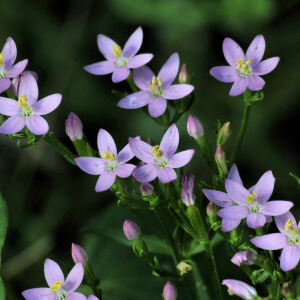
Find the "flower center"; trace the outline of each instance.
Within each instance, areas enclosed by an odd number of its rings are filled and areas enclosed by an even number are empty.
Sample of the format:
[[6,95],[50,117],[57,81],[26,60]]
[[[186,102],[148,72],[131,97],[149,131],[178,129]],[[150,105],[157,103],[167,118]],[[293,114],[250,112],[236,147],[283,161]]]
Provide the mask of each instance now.
[[235,64],[237,65],[236,68],[239,72],[240,76],[246,78],[252,75],[252,69],[251,65],[250,65],[253,60],[254,59],[249,59],[249,60],[244,62],[244,59],[240,58]]
[[115,159],[115,155],[113,153],[109,152],[106,152],[102,154],[101,153],[101,157],[105,160],[113,161]]
[[115,62],[118,67],[124,67],[126,66],[128,62],[128,58],[127,58],[123,55],[121,47],[117,45],[114,45],[112,46],[113,50],[113,54],[116,59],[116,61]]
[[117,58],[122,55],[122,52],[121,47],[117,45],[114,45],[112,46],[113,50],[113,54],[115,58]]
[[254,204],[252,203],[256,202],[256,200],[257,196],[258,196],[256,192],[253,192],[246,197],[246,202],[250,203],[248,204]]
[[256,192],[253,192],[246,197],[246,202],[250,203],[249,204],[248,207],[251,213],[252,212],[259,212],[261,210],[261,206],[257,201],[256,199],[258,195],[257,194]]
[[0,55],[0,78],[5,78],[7,73],[7,70],[4,68],[3,63],[4,58],[3,56],[3,52],[1,52]]
[[18,100],[18,102],[22,112],[21,113],[23,116],[27,118],[27,117],[31,116],[33,112],[31,107],[28,105],[27,101],[27,97],[28,96],[25,95],[21,96]]
[[152,153],[153,155],[156,159],[156,165],[160,168],[164,168],[168,166],[168,160],[167,158],[163,156],[163,154],[162,150],[160,150],[158,145],[156,145],[152,147]]
[[55,294],[55,296],[56,300],[62,300],[66,299],[68,295],[67,291],[65,291],[62,287],[63,281],[55,281],[50,288],[50,291]]
[[152,80],[150,81],[148,81],[148,83],[150,86],[152,91],[152,95],[155,97],[158,97],[162,95],[162,90],[161,85],[162,83],[160,78],[158,77],[153,76]]
[[289,217],[286,222],[284,227],[283,232],[288,232],[289,230],[288,237],[288,242],[293,245],[295,245],[299,243],[300,241],[300,236],[298,230],[296,226],[294,226],[295,222],[296,221],[292,221]]
[[107,170],[114,170],[118,167],[118,163],[115,159],[115,155],[113,153],[109,152],[106,152],[101,155],[101,156],[103,159],[107,161],[107,165],[106,166]]

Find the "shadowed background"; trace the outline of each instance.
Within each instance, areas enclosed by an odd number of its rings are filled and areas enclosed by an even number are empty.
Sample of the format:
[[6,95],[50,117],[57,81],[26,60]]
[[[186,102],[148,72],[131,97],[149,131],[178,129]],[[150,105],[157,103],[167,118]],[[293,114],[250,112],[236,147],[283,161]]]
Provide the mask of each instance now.
[[[207,136],[214,146],[216,120],[231,122],[233,134],[229,142],[229,149],[234,143],[239,126],[243,106],[242,97],[229,98],[230,84],[218,82],[209,75],[210,67],[226,64],[222,51],[222,41],[226,36],[235,39],[245,50],[256,35],[262,33],[267,45],[264,58],[280,56],[279,66],[271,73],[264,76],[266,83],[263,102],[253,107],[242,148],[238,156],[237,163],[246,186],[252,186],[264,171],[271,169],[276,177],[276,184],[273,199],[294,200],[296,207],[292,210],[299,218],[299,191],[293,179],[288,175],[290,171],[300,174],[299,161],[299,130],[300,104],[299,100],[300,38],[299,28],[300,6],[297,1],[187,0],[144,0],[70,1],[11,0],[0,2],[0,39],[2,46],[9,35],[15,39],[18,49],[18,60],[29,58],[28,70],[37,71],[39,79],[40,98],[58,92],[63,93],[63,100],[59,108],[47,117],[52,131],[68,146],[73,147],[64,132],[64,122],[71,110],[80,117],[84,125],[84,131],[92,146],[96,147],[96,138],[99,127],[111,132],[120,150],[127,142],[129,136],[151,137],[158,143],[164,131],[150,118],[146,117],[142,110],[122,110],[116,106],[119,97],[112,95],[111,90],[130,91],[126,83],[112,84],[110,76],[94,76],[84,71],[83,66],[103,59],[97,48],[96,39],[97,33],[103,33],[122,45],[140,24],[145,32],[141,53],[154,53],[154,58],[149,65],[156,73],[172,52],[179,52],[182,63],[186,63],[191,74],[196,90],[196,98],[191,112],[201,119]],[[159,299],[165,281],[152,276],[150,268],[142,262],[137,260],[129,247],[117,242],[124,219],[129,217],[138,222],[143,232],[157,231],[156,227],[146,226],[126,209],[118,207],[112,193],[108,191],[100,194],[93,192],[97,177],[88,175],[71,165],[41,141],[36,147],[23,150],[17,148],[16,143],[5,136],[0,136],[0,189],[9,207],[9,229],[2,260],[2,273],[6,287],[8,300],[21,299],[20,292],[25,289],[46,285],[43,276],[43,262],[46,257],[56,260],[67,274],[73,263],[70,254],[71,243],[75,242],[84,246],[89,254],[90,261],[101,280],[104,293],[104,300],[133,300]],[[222,278],[243,278],[240,270],[230,262],[230,256],[223,252],[224,245],[219,244],[217,259]],[[187,114],[178,122],[181,135],[180,150],[197,147],[186,131]],[[193,162],[187,169],[197,174],[197,179],[202,180],[208,176],[205,164],[197,151]],[[180,299],[185,299],[183,288],[179,290]],[[200,267],[202,275],[206,276],[204,263]],[[110,237],[110,233],[113,229],[116,236]],[[201,256],[194,258],[201,261]]]

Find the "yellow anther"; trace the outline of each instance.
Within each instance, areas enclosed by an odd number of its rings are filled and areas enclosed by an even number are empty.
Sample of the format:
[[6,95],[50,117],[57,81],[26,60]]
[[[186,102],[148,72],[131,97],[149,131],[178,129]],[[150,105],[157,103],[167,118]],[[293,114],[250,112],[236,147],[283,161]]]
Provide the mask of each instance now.
[[241,71],[245,72],[249,70],[249,65],[253,60],[254,59],[250,59],[244,63],[244,59],[240,58],[237,62],[234,63],[238,66],[236,66],[237,71],[239,69],[241,69]]
[[122,50],[120,46],[116,45],[114,45],[112,46],[113,50],[113,54],[115,58],[117,58],[122,54]]
[[253,204],[257,197],[258,196],[256,192],[252,192],[251,194],[246,197],[246,201],[251,204]]
[[298,231],[295,226],[293,226],[295,223],[295,221],[291,221],[291,220],[292,219],[288,218],[285,224],[283,231],[287,231],[292,230],[292,232],[296,232],[297,233]]
[[27,97],[28,96],[25,95],[21,96],[18,100],[18,101],[20,108],[22,108],[27,111],[30,109],[29,105],[27,103]]
[[237,69],[238,69],[244,64],[244,60],[241,58],[236,62],[234,63],[237,64],[236,70]]
[[55,292],[56,292],[60,289],[62,284],[63,284],[63,281],[57,281],[53,282],[53,283],[51,287],[50,286],[50,291],[54,293]]
[[159,87],[160,87],[162,83],[160,78],[158,77],[153,76],[152,81],[148,81],[148,83],[150,86],[152,90],[153,91],[154,91]]
[[109,152],[104,152],[106,153],[101,154],[101,156],[104,160],[108,160],[113,161],[115,159],[115,155],[113,153]]
[[3,52],[1,52],[0,55],[0,65],[3,65],[3,58],[4,60],[3,56]]
[[252,58],[247,61],[246,62],[247,66],[248,65],[254,60]]
[[158,145],[156,145],[152,147],[152,153],[155,158],[158,159],[163,156],[163,152],[160,150]]

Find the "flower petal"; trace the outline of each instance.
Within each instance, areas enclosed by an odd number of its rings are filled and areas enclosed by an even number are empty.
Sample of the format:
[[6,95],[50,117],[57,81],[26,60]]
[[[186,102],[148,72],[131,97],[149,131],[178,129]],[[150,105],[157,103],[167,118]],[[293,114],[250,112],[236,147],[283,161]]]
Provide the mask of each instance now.
[[74,159],[78,167],[85,172],[91,175],[99,175],[103,173],[105,169],[106,165],[106,163],[103,159],[95,157],[79,157]]
[[246,198],[249,194],[248,190],[246,189],[241,185],[229,179],[228,178],[225,182],[225,188],[229,196],[234,202],[239,204],[242,205],[247,205],[246,200]]
[[96,186],[95,188],[96,192],[101,192],[107,190],[114,184],[116,177],[116,173],[115,171],[105,170],[102,175],[101,174],[96,184]]
[[229,93],[230,96],[237,96],[245,92],[246,89],[248,85],[248,80],[245,78],[239,77],[234,83]]
[[153,54],[142,54],[134,56],[130,59],[130,60],[127,65],[127,67],[132,69],[139,68],[147,64],[153,58]]
[[96,296],[92,295],[89,295],[87,299],[88,300],[99,300]]
[[133,170],[133,175],[136,180],[143,183],[152,181],[153,180],[158,176],[158,168],[153,164],[147,164]]
[[149,91],[151,91],[151,88],[149,84],[149,81],[152,81],[154,74],[149,67],[145,66],[142,67],[134,70],[133,71],[133,76],[135,84],[142,90]]
[[16,59],[17,55],[17,49],[14,40],[10,37],[9,36],[6,42],[2,51],[3,51],[3,64],[6,70],[8,70],[14,63]]
[[265,83],[265,82],[260,76],[253,74],[252,76],[248,77],[248,88],[253,91],[257,91],[262,89],[264,87]]
[[1,124],[0,129],[0,133],[5,134],[14,134],[20,131],[24,128],[25,124],[25,118],[19,115],[16,115],[9,118]]
[[222,218],[232,220],[239,220],[244,218],[248,216],[249,212],[248,208],[244,206],[229,206],[231,207],[226,207],[221,209],[218,211],[218,215]]
[[24,74],[26,75],[21,76],[21,81],[20,81],[18,97],[20,97],[26,95],[28,104],[31,105],[37,101],[38,97],[38,87],[37,82],[33,75],[29,73]]
[[227,286],[228,290],[233,294],[238,296],[242,298],[242,299],[251,300],[256,298],[257,293],[254,287],[251,286],[241,281],[237,280],[229,279],[225,279],[227,280],[223,280],[222,284]]
[[210,71],[210,73],[213,77],[222,82],[227,82],[225,83],[234,82],[238,79],[238,73],[235,67],[231,66],[216,66],[218,67],[213,67]]
[[176,77],[179,69],[179,57],[178,53],[175,53],[170,56],[165,64],[164,64],[159,73],[158,76],[161,80],[162,84],[162,88],[166,88],[170,85],[172,84]]
[[108,37],[102,34],[98,34],[97,39],[97,41],[98,47],[100,51],[107,60],[115,60],[115,58],[113,52],[113,46],[118,46],[118,44]]
[[291,270],[297,266],[299,262],[300,258],[300,250],[298,246],[294,245],[288,245],[284,247],[280,258],[280,268],[284,271],[286,272]]
[[5,91],[11,86],[11,82],[10,79],[6,78],[2,78],[1,80],[0,78],[0,93],[1,93]]
[[113,138],[112,137],[106,130],[102,129],[100,129],[98,133],[97,140],[98,147],[100,155],[107,152],[113,153],[116,157],[117,155],[117,150],[116,145]]
[[271,233],[273,234],[268,234],[252,238],[251,241],[256,247],[267,250],[276,250],[284,248],[287,244],[287,238],[284,234],[278,233]]
[[[130,160],[134,157],[134,155],[131,149],[129,144],[128,144],[118,153],[117,158],[116,158],[119,163],[124,163]],[[140,136],[133,138],[139,140],[140,140]]]
[[116,83],[120,82],[126,79],[130,74],[130,69],[126,67],[117,67],[114,71],[112,76],[112,80],[115,84]]
[[167,158],[171,158],[176,151],[178,147],[179,141],[179,132],[177,127],[176,124],[172,124],[168,129],[164,135],[161,141],[159,148]]
[[272,171],[266,171],[261,177],[257,183],[253,188],[253,190],[257,195],[257,199],[259,203],[263,203],[269,200],[274,188],[275,179],[273,175]]
[[177,177],[177,175],[173,168],[165,167],[167,168],[162,168],[158,169],[158,176],[159,180],[163,183],[168,183],[175,180]]
[[261,60],[264,54],[265,48],[265,40],[263,36],[261,35],[259,35],[255,37],[248,48],[246,54],[246,60],[248,60],[252,59],[251,65],[254,66],[256,66]]
[[12,78],[16,77],[22,73],[26,67],[28,63],[28,59],[26,59],[19,62],[10,68],[6,75],[8,78]]
[[250,213],[247,218],[247,223],[248,227],[253,228],[259,228],[264,226],[266,222],[266,217],[261,213]]
[[233,203],[229,196],[225,193],[224,192],[207,189],[202,189],[202,191],[206,197],[217,205],[223,207],[231,206]]
[[132,173],[133,171],[136,167],[135,165],[131,164],[130,164],[125,163],[125,164],[118,165],[120,166],[116,169],[116,173],[118,177],[125,178],[129,177]]
[[65,282],[63,286],[66,291],[70,293],[74,292],[80,285],[83,279],[84,273],[84,269],[82,264],[77,262],[68,275]]
[[35,103],[34,103],[33,107],[34,113],[40,115],[44,115],[49,113],[53,111],[59,106],[61,102],[62,96],[61,94],[52,94],[42,99]]
[[284,232],[285,226],[287,220],[290,219],[291,222],[296,225],[297,224],[295,219],[291,212],[287,212],[287,213],[277,216],[273,219],[275,219],[275,222],[280,232]]
[[163,97],[167,99],[178,99],[183,98],[190,94],[194,89],[194,86],[187,84],[174,84],[176,85],[172,85],[166,88],[163,93]]
[[148,110],[150,115],[154,118],[156,118],[160,116],[165,112],[167,105],[166,99],[162,97],[151,97],[150,101],[149,102]]
[[245,56],[243,51],[241,47],[233,40],[230,38],[225,38],[222,45],[223,51],[225,58],[230,65],[235,66],[236,66],[235,62],[236,62],[240,59],[241,59],[245,60]]
[[102,61],[100,62],[94,63],[86,66],[85,65],[84,70],[92,74],[97,75],[104,75],[112,73],[117,68],[114,61]]
[[140,108],[148,104],[151,99],[152,98],[150,93],[145,91],[141,91],[129,95],[119,101],[117,105],[122,108],[127,109],[133,109]]
[[53,284],[53,282],[58,281],[64,281],[64,276],[62,271],[58,264],[54,261],[50,259],[47,258],[45,261],[44,266],[44,272],[45,278],[50,288]]
[[27,300],[43,299],[44,300],[55,300],[55,294],[51,292],[49,288],[32,288],[34,289],[29,289],[22,292],[22,296]]
[[155,162],[155,158],[153,154],[152,153],[152,146],[140,140],[133,138],[129,138],[129,142],[130,148],[134,155],[139,159],[147,163],[151,163]]
[[169,167],[174,168],[179,168],[184,166],[189,163],[193,156],[195,152],[192,148],[191,150],[186,150],[173,155],[170,159],[168,165]]
[[32,115],[25,120],[25,123],[27,127],[33,134],[38,135],[42,135],[46,134],[49,130],[49,127],[47,121],[42,117],[38,115]]
[[282,201],[278,200],[276,201],[270,201],[263,204],[261,211],[263,214],[271,216],[278,216],[284,214],[290,210],[294,205],[293,202],[287,201]]
[[279,62],[279,57],[274,57],[265,60],[261,62],[254,67],[253,68],[253,73],[257,75],[264,75],[268,73],[269,73],[275,69]]
[[[73,292],[70,296],[70,297],[71,298],[67,297],[66,300],[87,300],[86,296],[82,294],[77,292]],[[100,300],[98,298],[94,296],[96,300]]]
[[141,27],[138,27],[132,35],[130,36],[123,49],[123,55],[126,57],[130,58],[134,56],[139,50],[141,46],[143,39],[143,32]]
[[243,186],[243,182],[242,181],[237,167],[234,163],[230,169],[228,176],[228,180],[229,179]]
[[20,109],[18,102],[12,99],[4,97],[0,97],[0,114],[2,114],[8,116],[13,116],[18,114]]
[[239,220],[234,220],[222,219],[222,230],[225,232],[229,232],[233,230],[237,227],[238,227],[241,221],[241,219]]

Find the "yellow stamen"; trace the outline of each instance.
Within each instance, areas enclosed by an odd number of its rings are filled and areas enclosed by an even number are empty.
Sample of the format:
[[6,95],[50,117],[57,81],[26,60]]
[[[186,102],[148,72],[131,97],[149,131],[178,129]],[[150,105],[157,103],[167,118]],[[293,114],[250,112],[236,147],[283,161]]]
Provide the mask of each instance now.
[[257,197],[258,196],[256,192],[252,192],[252,194],[251,194],[246,197],[246,201],[251,204],[253,204]]
[[56,292],[60,289],[62,284],[63,284],[63,281],[55,281],[54,283],[53,281],[53,285],[54,286],[50,287],[50,291],[54,293],[55,292]]
[[113,50],[113,54],[115,58],[117,58],[122,54],[122,50],[120,46],[116,45],[114,45],[112,46]]
[[27,103],[27,97],[28,96],[25,95],[21,96],[18,100],[18,101],[20,108],[22,108],[27,111],[30,109],[29,105]]
[[295,221],[291,221],[291,220],[292,219],[288,218],[285,224],[283,231],[287,231],[292,230],[292,233],[298,233],[298,231],[296,227],[292,225],[296,224],[295,223]]
[[249,65],[253,60],[254,59],[250,59],[244,63],[244,61],[241,57],[237,62],[234,63],[237,65],[236,68],[237,70],[241,68],[241,71],[245,72],[249,70]]
[[153,91],[154,91],[159,87],[160,87],[162,83],[160,78],[158,77],[153,76],[152,81],[148,81],[149,84],[152,90]]
[[109,152],[104,152],[106,153],[101,154],[101,156],[104,160],[108,160],[113,161],[115,159],[115,155],[113,153]]
[[4,60],[3,56],[3,52],[1,52],[0,55],[0,65],[3,65],[3,58]]
[[160,150],[158,145],[156,145],[152,147],[152,153],[155,158],[158,159],[163,156],[163,152]]

